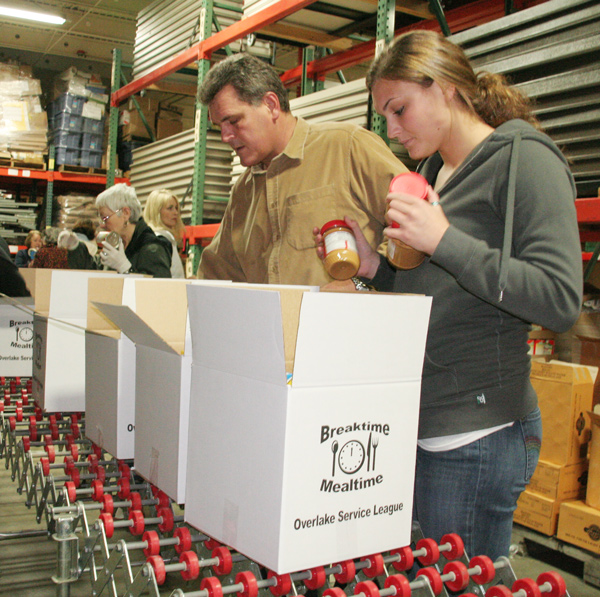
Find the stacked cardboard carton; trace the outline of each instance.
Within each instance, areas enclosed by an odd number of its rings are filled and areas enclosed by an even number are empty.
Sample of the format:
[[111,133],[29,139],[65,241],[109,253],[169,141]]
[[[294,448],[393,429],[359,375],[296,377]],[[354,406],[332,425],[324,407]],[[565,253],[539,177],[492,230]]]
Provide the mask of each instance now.
[[591,434],[591,422],[589,411],[592,406],[594,380],[597,373],[596,368],[559,361],[533,361],[530,379],[537,393],[542,416],[543,438],[539,463],[529,485],[520,497],[514,519],[518,523],[547,535],[554,535],[557,529],[559,510],[563,501],[583,498],[587,479],[587,452]]
[[592,439],[589,454],[589,470],[588,483],[585,500],[570,501],[561,504],[557,535],[559,539],[596,553],[600,553],[600,409],[597,405],[593,412],[589,412],[592,422]]
[[48,123],[40,102],[41,88],[40,81],[32,76],[30,68],[23,65],[4,64],[0,63],[0,156],[6,159],[21,161],[33,164],[38,164],[43,168]]

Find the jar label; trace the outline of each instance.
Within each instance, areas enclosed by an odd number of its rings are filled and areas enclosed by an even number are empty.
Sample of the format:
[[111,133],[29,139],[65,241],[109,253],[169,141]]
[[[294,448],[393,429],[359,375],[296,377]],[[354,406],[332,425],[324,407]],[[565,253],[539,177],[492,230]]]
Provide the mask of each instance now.
[[349,250],[357,252],[355,237],[351,232],[341,231],[336,231],[327,235],[324,240],[325,256],[331,252],[337,250]]

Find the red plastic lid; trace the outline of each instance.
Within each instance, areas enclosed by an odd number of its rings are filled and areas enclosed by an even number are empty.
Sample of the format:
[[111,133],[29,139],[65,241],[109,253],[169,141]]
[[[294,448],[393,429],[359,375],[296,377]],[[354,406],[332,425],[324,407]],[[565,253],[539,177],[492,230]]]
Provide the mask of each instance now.
[[389,190],[391,192],[400,192],[416,196],[426,200],[427,196],[427,192],[428,182],[423,176],[415,172],[408,172],[396,176],[391,180]]
[[323,234],[328,230],[335,227],[339,227],[341,226],[347,228],[348,228],[348,226],[344,220],[331,220],[323,225],[320,232]]

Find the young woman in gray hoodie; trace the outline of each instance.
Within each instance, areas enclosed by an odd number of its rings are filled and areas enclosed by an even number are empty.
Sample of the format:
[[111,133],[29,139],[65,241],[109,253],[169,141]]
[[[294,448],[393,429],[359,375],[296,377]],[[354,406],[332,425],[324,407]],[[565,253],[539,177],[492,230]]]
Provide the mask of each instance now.
[[582,261],[574,201],[575,187],[567,162],[550,138],[541,132],[525,98],[499,75],[475,72],[461,49],[436,33],[415,30],[395,39],[373,63],[366,80],[377,112],[386,118],[389,137],[401,141],[413,159],[421,160],[418,170],[429,182],[427,200],[401,193],[388,194],[388,219],[400,226],[386,229],[386,234],[428,254],[422,265],[407,271],[394,270],[383,257],[369,249],[352,221],[361,252],[361,278],[379,290],[430,295],[433,301],[423,374],[414,513],[425,535],[438,541],[448,531],[462,535],[468,555],[486,554],[493,559],[508,554],[517,499],[532,475],[538,459],[542,435],[540,412],[529,378],[528,333],[532,322],[558,332],[569,330],[578,316],[582,298]]

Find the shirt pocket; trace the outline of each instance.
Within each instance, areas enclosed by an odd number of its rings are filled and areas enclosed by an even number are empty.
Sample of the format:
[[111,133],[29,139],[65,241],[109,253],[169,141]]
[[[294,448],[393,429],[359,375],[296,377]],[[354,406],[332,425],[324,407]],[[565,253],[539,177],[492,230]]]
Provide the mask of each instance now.
[[290,196],[287,200],[286,221],[286,239],[289,245],[296,249],[302,250],[315,248],[314,237],[312,231],[314,227],[320,227],[330,220],[343,218],[349,210],[349,206],[343,207],[339,193],[333,184],[307,190]]

